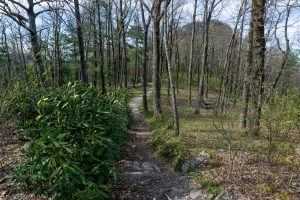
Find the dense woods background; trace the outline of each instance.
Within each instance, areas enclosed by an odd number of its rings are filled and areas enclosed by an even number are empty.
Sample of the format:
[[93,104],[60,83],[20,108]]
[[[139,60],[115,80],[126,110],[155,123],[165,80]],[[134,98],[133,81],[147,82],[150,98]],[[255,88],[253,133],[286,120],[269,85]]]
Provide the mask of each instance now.
[[[211,109],[215,128],[222,134],[231,148],[232,136],[228,134],[229,124],[223,124],[234,111],[236,123],[235,129],[250,137],[264,138],[267,146],[264,150],[269,156],[284,137],[289,138],[289,144],[299,133],[299,98],[300,78],[299,45],[299,17],[300,5],[297,0],[241,0],[237,1],[227,0],[123,0],[0,0],[0,70],[1,98],[9,103],[1,105],[1,110],[6,111],[7,104],[11,106],[10,115],[17,115],[22,128],[28,128],[29,124],[24,122],[46,111],[49,107],[40,107],[31,115],[26,112],[37,108],[27,108],[28,104],[41,103],[38,99],[54,96],[53,102],[48,102],[52,107],[59,99],[66,100],[63,96],[63,90],[80,95],[84,93],[85,87],[91,98],[99,99],[99,106],[103,100],[108,105],[115,106],[110,100],[115,98],[123,102],[112,113],[122,115],[119,133],[123,132],[129,121],[127,104],[130,94],[119,89],[137,88],[143,94],[143,111],[158,119],[167,116],[171,118],[171,123],[177,135],[188,135],[184,124],[188,114],[206,116],[206,112]],[[21,114],[14,106],[23,104],[22,100],[29,96],[37,96],[36,100],[27,102],[26,106],[17,108],[23,109]],[[64,186],[59,189],[52,187],[45,193],[51,196],[53,191],[63,191]],[[182,114],[182,106],[187,109],[191,113]],[[44,176],[55,176],[58,172],[53,168],[54,172]],[[107,101],[96,96],[97,90]],[[30,136],[34,141],[37,136]],[[93,88],[85,86],[89,83]],[[74,99],[70,102],[78,102]]]
[[[1,62],[3,63],[1,68],[2,84],[5,88],[19,81],[27,82],[34,81],[39,85],[61,85],[73,80],[80,80],[85,83],[89,82],[98,87],[105,93],[107,87],[126,87],[130,85],[134,87],[140,83],[144,83],[144,93],[146,93],[146,84],[152,81],[153,98],[155,115],[161,114],[160,101],[160,88],[165,84],[170,88],[166,51],[168,52],[174,84],[178,87],[183,84],[178,83],[184,80],[189,89],[194,85],[198,85],[198,101],[197,111],[207,96],[208,87],[220,81],[217,106],[224,112],[229,99],[236,99],[242,96],[244,90],[244,98],[250,93],[253,98],[261,102],[254,102],[259,108],[262,100],[269,99],[276,93],[283,93],[298,86],[298,42],[295,30],[298,23],[297,19],[298,1],[257,1],[259,7],[262,3],[263,8],[254,8],[250,1],[231,2],[227,1],[155,1],[151,2],[130,0],[126,1],[98,1],[1,1],[1,33]],[[221,20],[229,8],[230,18]],[[146,94],[144,94],[144,106],[147,111]],[[191,106],[191,91],[187,97]],[[260,87],[265,91],[256,94]],[[165,42],[168,49],[164,49]],[[253,39],[250,38],[253,30]],[[163,36],[166,31],[166,40]],[[291,35],[288,30],[293,30]]]

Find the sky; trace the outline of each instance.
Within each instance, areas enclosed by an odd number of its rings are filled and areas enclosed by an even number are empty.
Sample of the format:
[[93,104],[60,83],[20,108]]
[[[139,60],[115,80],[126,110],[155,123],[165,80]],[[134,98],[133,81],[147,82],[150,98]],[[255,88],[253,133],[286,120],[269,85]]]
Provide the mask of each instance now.
[[[234,27],[235,22],[236,24],[236,19],[242,0],[223,0],[223,4],[217,7],[215,12],[214,19],[217,19],[228,24],[232,27]],[[300,50],[300,7],[293,9],[289,19],[288,28],[288,35],[292,48]],[[190,18],[189,21],[190,23],[192,20],[192,15],[194,3],[194,0],[186,0],[186,3],[184,7],[184,10]],[[277,32],[279,38],[283,46],[284,36],[284,24],[280,23],[278,27],[278,31]],[[200,14],[197,16],[197,20],[201,21],[202,19],[203,7],[203,0],[200,0],[199,5],[197,11]],[[247,34],[248,25],[244,28],[246,29],[245,34]],[[275,43],[274,39],[272,42],[271,40],[269,45],[270,45]],[[292,3],[296,3],[294,2],[298,0],[291,0]],[[284,1],[287,2],[287,0]]]

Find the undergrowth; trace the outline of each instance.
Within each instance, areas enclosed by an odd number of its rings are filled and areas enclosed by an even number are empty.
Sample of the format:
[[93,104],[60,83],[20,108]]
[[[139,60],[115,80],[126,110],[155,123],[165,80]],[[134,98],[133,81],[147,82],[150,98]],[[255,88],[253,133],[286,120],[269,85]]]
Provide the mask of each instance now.
[[176,135],[173,129],[172,128],[172,123],[170,120],[163,116],[159,117],[161,118],[152,119],[150,120],[150,124],[152,131],[152,143],[155,151],[164,156],[165,156],[170,159],[171,162],[173,166],[176,170],[180,170],[180,167],[183,160],[188,154],[188,149],[187,144],[183,136],[181,135]]
[[194,180],[201,185],[203,189],[209,193],[211,193],[215,195],[216,195],[222,192],[223,188],[218,184],[211,178],[205,177],[201,175],[197,175],[193,177]]
[[15,166],[11,175],[11,178],[22,185],[27,189],[33,191],[37,194],[42,194],[55,199],[103,199],[107,198],[105,181],[110,177],[116,178],[117,174],[113,164],[119,156],[120,149],[124,142],[124,135],[130,120],[130,111],[127,102],[131,94],[127,91],[118,90],[105,95],[100,94],[99,90],[90,86],[75,82],[62,87],[52,88],[39,88],[32,86],[17,86],[5,99],[6,115],[15,119],[17,128],[21,129],[28,142],[25,149],[22,153],[24,162]]

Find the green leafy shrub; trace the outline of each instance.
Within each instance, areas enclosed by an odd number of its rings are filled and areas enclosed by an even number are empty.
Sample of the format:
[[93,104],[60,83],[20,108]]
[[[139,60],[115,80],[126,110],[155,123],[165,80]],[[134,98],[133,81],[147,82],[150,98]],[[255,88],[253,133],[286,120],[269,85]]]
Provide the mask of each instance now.
[[[264,105],[263,109],[263,113],[262,117],[267,129],[268,133],[267,142],[268,140],[267,147],[268,157],[270,158],[277,152],[279,148],[281,143],[295,133],[300,133],[300,101],[298,96],[292,93],[287,93],[289,94],[275,96],[271,103]],[[281,163],[280,155],[277,155],[278,159]],[[286,157],[286,153],[284,156]],[[286,162],[281,162],[284,163]]]
[[30,88],[12,94],[13,98],[8,101],[8,107],[12,108],[14,103],[24,104],[21,106],[17,105],[15,109],[9,109],[12,114],[19,113],[18,118],[22,123],[26,136],[31,139],[26,149],[23,154],[25,161],[14,168],[13,179],[24,185],[29,189],[33,189],[38,194],[44,194],[50,197],[55,197],[59,199],[103,199],[107,197],[105,191],[105,182],[108,177],[116,177],[116,172],[113,166],[114,160],[118,158],[119,152],[124,140],[123,136],[127,129],[129,121],[129,109],[126,103],[130,95],[125,90],[124,94],[120,91],[110,93],[108,96],[101,95],[97,89],[77,82],[53,90],[52,88],[45,89],[40,96],[34,93],[35,89]]
[[268,104],[263,107],[263,118],[269,132],[277,136],[288,137],[291,132],[296,132],[294,131],[300,132],[300,101],[299,96],[294,94],[288,93],[287,95],[275,96],[272,102],[273,103]]
[[[35,86],[27,86],[24,84],[20,83],[15,85],[4,99],[4,110],[6,117],[14,119],[16,119],[20,126],[27,120],[32,118],[36,116],[37,114],[37,108],[36,110],[37,103],[43,94],[47,91],[43,88],[39,88]],[[50,89],[47,90],[50,91]]]

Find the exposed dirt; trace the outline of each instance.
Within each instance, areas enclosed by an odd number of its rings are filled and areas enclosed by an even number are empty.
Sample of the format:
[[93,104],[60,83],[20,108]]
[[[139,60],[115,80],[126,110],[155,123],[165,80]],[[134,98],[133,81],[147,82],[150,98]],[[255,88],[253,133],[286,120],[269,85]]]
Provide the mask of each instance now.
[[[133,115],[133,122],[130,127],[127,137],[128,143],[124,151],[122,159],[117,166],[121,173],[121,180],[113,184],[111,192],[111,199],[125,200],[141,200],[154,199],[158,200],[167,199],[209,199],[207,195],[199,187],[192,179],[192,174],[182,174],[175,172],[169,165],[167,159],[157,155],[153,151],[151,143],[151,133],[149,129],[149,126],[144,117],[139,111],[139,108],[142,103],[142,97],[136,97],[131,101],[130,106],[132,107]],[[124,166],[124,161],[137,161],[141,163],[146,162],[152,163],[156,165],[160,168],[160,172],[149,172],[141,170],[136,170]]]

